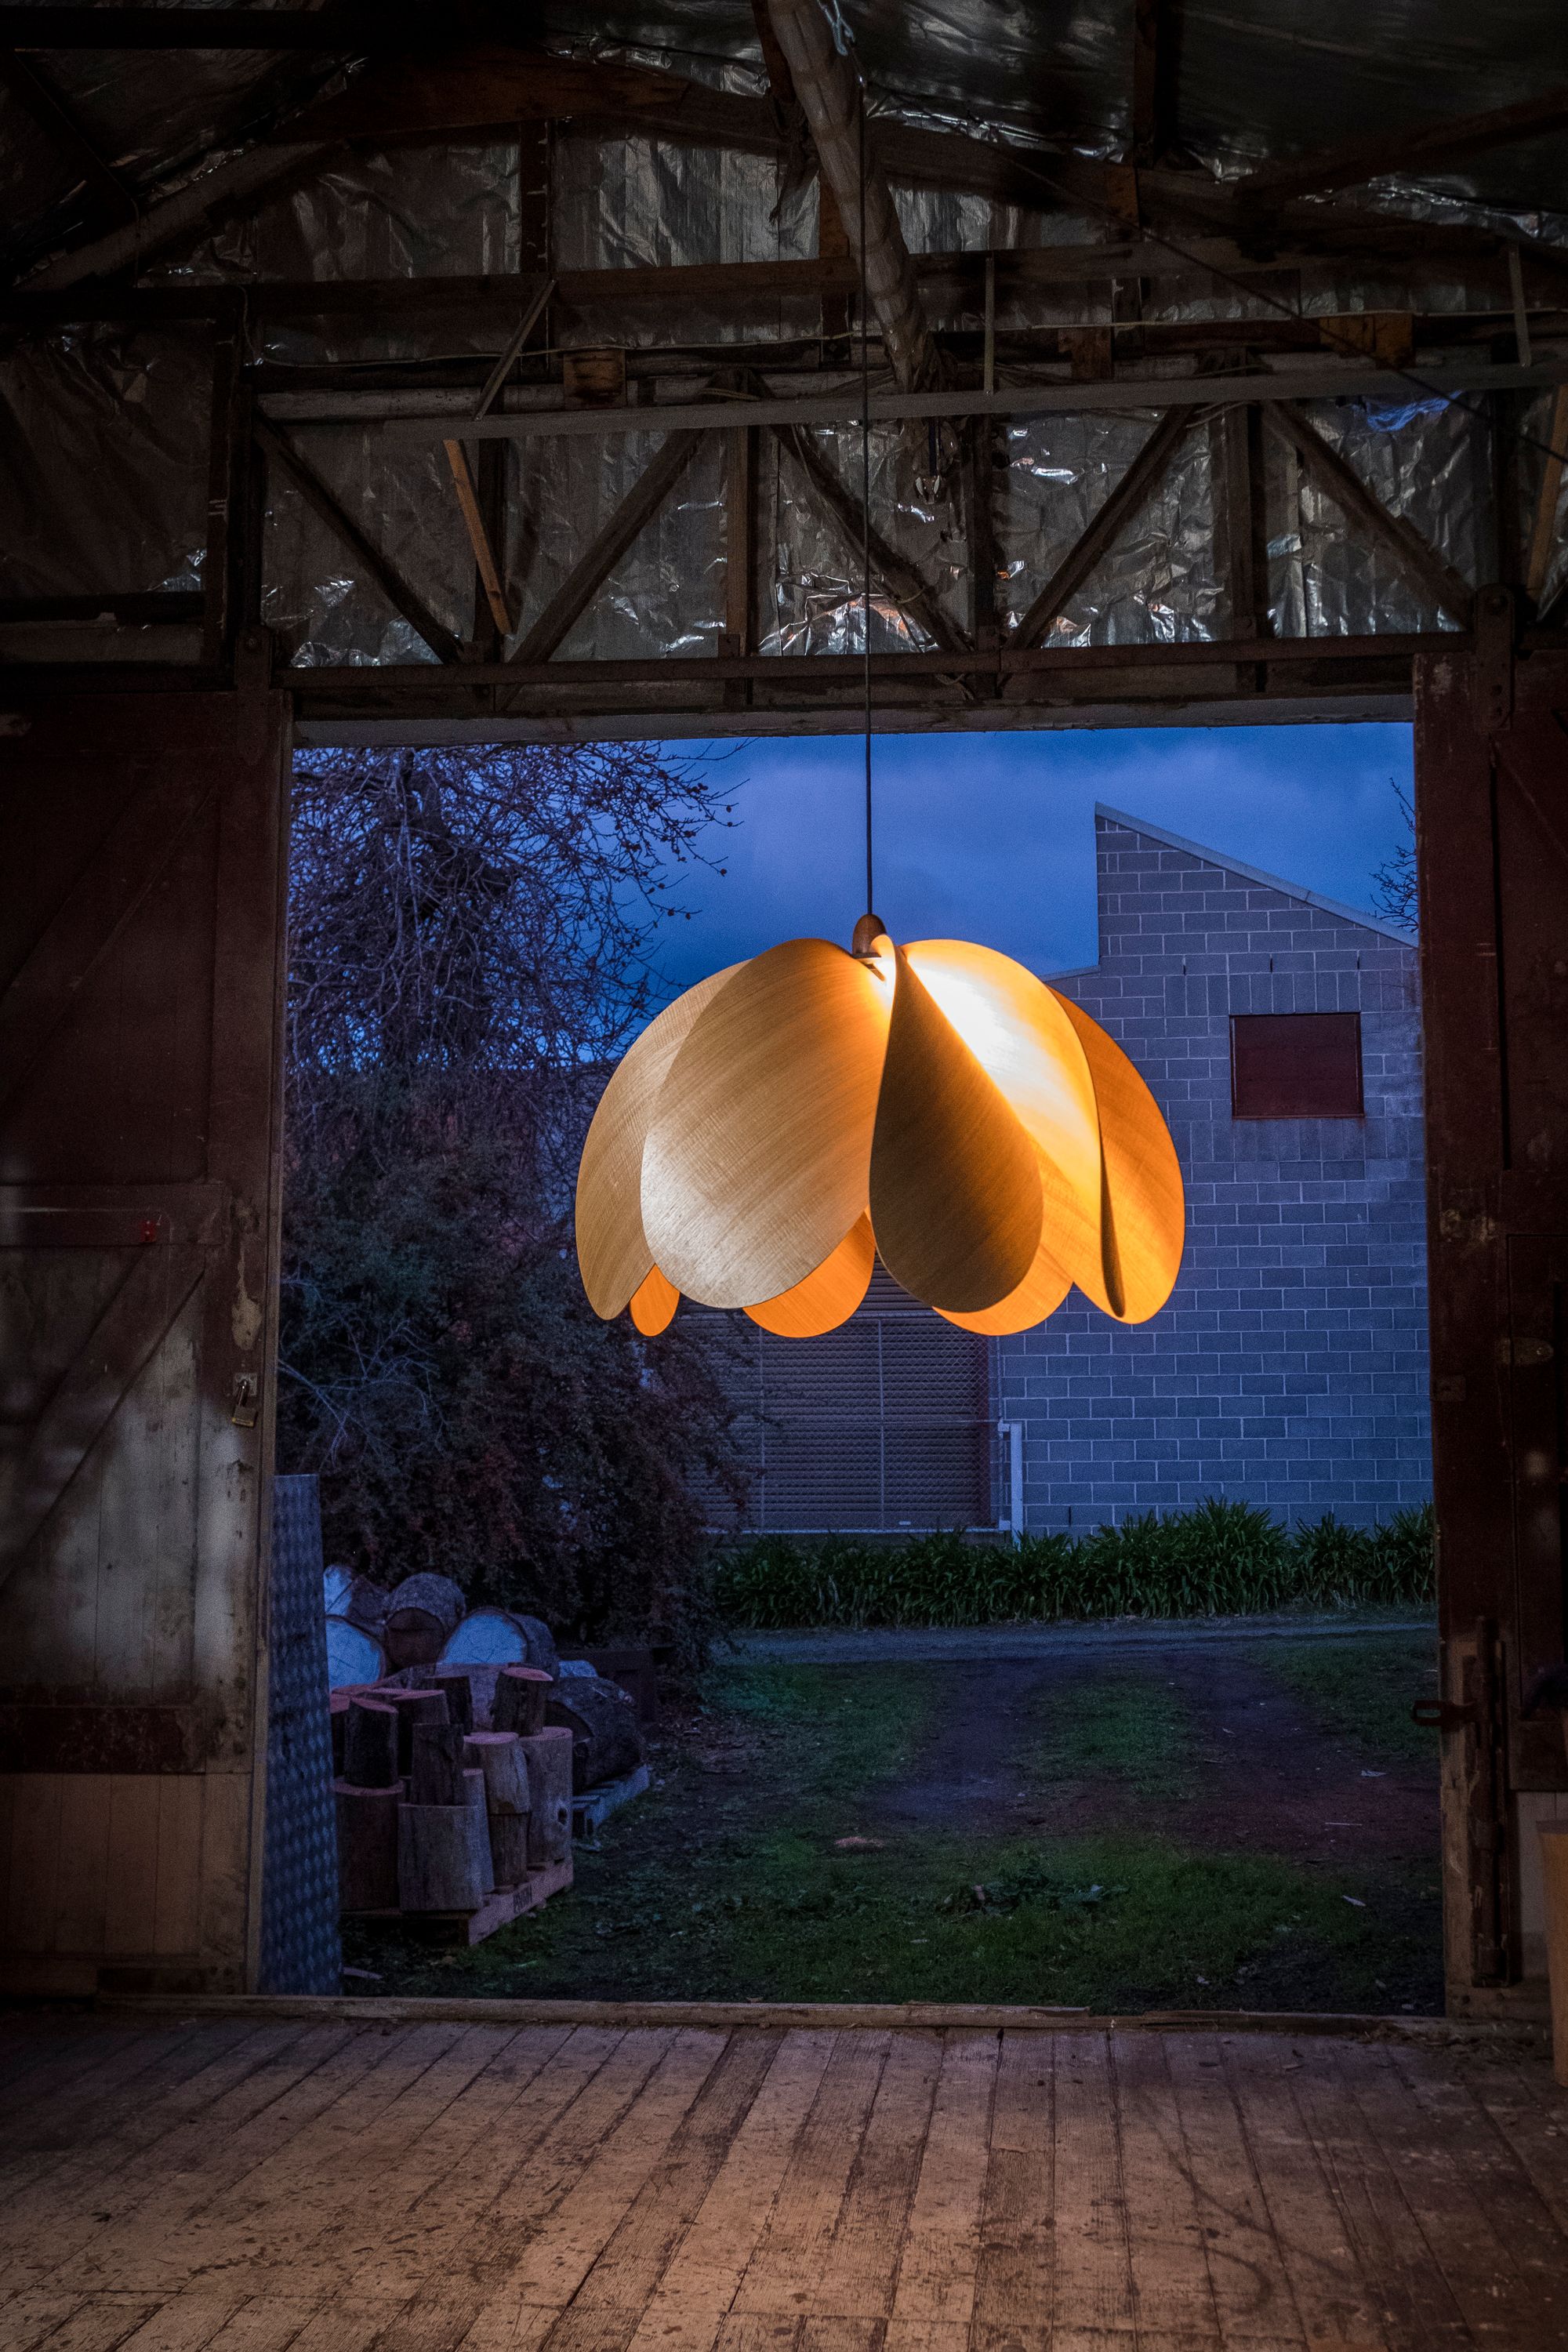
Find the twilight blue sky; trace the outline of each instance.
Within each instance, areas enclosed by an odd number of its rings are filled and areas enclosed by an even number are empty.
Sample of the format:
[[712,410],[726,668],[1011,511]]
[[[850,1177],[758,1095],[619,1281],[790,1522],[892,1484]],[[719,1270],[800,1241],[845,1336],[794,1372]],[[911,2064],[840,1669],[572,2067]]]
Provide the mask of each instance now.
[[[1096,959],[1092,809],[1097,799],[1250,864],[1359,907],[1370,905],[1373,871],[1396,845],[1403,827],[1390,780],[1410,789],[1411,730],[1400,725],[1314,726],[878,737],[875,746],[878,911],[899,939],[959,935],[995,947],[1047,973]],[[851,736],[717,745],[715,780],[735,806],[735,827],[709,845],[727,875],[689,869],[674,894],[692,916],[666,925],[655,945],[674,989],[784,939],[810,934],[847,940],[862,900],[862,739]]]

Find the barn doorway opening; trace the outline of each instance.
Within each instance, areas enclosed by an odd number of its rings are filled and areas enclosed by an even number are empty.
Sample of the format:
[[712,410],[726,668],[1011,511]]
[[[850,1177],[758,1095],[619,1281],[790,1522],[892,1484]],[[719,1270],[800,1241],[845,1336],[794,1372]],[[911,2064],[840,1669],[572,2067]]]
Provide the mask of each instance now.
[[1295,879],[1104,803],[1084,810],[1089,957],[1055,980],[1123,1037],[1175,1127],[1192,1199],[1188,1265],[1169,1315],[1131,1330],[1069,1306],[1039,1330],[998,1341],[961,1329],[921,1307],[879,1265],[862,1307],[834,1332],[798,1341],[687,1305],[676,1332],[709,1343],[730,1402],[742,1486],[709,1494],[718,1558],[706,1661],[666,1680],[662,1720],[647,1736],[654,1786],[627,1810],[583,1825],[572,1896],[457,1958],[385,1925],[351,1927],[351,1958],[392,1988],[659,1998],[1045,2000],[1116,2011],[1152,2007],[1436,2011],[1443,2002],[1436,1739],[1409,1722],[1411,1702],[1436,1693],[1427,1496],[1418,1032],[1414,945],[1397,922],[1332,898],[1310,861]]

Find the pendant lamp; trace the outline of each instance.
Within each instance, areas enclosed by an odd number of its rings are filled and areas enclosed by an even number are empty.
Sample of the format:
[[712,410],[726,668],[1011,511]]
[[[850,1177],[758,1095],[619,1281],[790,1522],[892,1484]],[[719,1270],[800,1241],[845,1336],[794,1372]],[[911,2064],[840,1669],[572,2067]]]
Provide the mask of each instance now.
[[645,1335],[666,1328],[682,1294],[712,1307],[741,1310],[781,1336],[814,1337],[847,1320],[865,1297],[877,1255],[901,1286],[953,1323],[987,1335],[1016,1333],[1045,1320],[1074,1286],[1115,1320],[1140,1323],[1165,1304],[1179,1271],[1185,1220],[1183,1180],[1163,1118],[1131,1063],[1098,1024],[1012,959],[977,944],[941,940],[896,946],[875,916],[862,918],[850,952],[823,939],[793,940],[710,977],[676,1000],[638,1037],[613,1074],[586,1137],[576,1193],[576,1243],[585,1293],[601,1318],[626,1309]]
[[[1132,1065],[1100,1026],[1016,961],[984,947],[940,939],[899,947],[869,912],[858,922],[849,951],[824,939],[794,940],[717,973],[675,1001],[636,1040],[612,1076],[585,1139],[575,1200],[578,1260],[590,1304],[605,1319],[626,1309],[648,1337],[667,1328],[683,1294],[712,1307],[741,1309],[771,1333],[810,1338],[844,1323],[865,1297],[877,1255],[901,1286],[953,1323],[987,1335],[1013,1334],[1045,1320],[1075,1285],[1107,1315],[1130,1324],[1152,1317],[1171,1295],[1182,1256],[1185,1209],[1180,1169],[1161,1113]],[[869,299],[866,275],[867,112],[859,103],[860,414],[866,904],[873,905]]]

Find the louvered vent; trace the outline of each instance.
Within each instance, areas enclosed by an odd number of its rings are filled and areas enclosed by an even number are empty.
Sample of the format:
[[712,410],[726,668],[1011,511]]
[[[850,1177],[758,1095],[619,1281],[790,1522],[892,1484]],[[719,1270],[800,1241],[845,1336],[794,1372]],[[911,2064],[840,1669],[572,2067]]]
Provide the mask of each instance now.
[[724,1370],[740,1390],[742,1451],[755,1471],[745,1523],[767,1531],[923,1530],[939,1526],[984,1527],[995,1521],[987,1342],[944,1321],[908,1296],[879,1265],[864,1304],[850,1322],[818,1339],[785,1340],[750,1326]]

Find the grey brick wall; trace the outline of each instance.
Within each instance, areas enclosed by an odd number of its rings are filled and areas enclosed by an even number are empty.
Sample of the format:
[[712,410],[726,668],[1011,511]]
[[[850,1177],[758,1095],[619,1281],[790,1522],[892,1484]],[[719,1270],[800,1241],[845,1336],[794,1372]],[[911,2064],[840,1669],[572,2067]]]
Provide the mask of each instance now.
[[[1084,1528],[1144,1507],[1177,1508],[1215,1494],[1264,1505],[1290,1518],[1333,1513],[1359,1524],[1426,1499],[1430,1487],[1418,994],[1415,947],[1379,925],[1103,809],[1096,816],[1100,958],[1094,970],[1053,978],[1130,1053],[1166,1115],[1186,1179],[1190,1219],[1184,1265],[1171,1303],[1148,1326],[1121,1328],[1072,1297],[1040,1329],[996,1343],[994,1392],[999,1417],[1023,1423],[1026,1526]],[[1360,1120],[1236,1122],[1231,1117],[1228,1023],[1231,1013],[1360,1011],[1366,1115]]]

